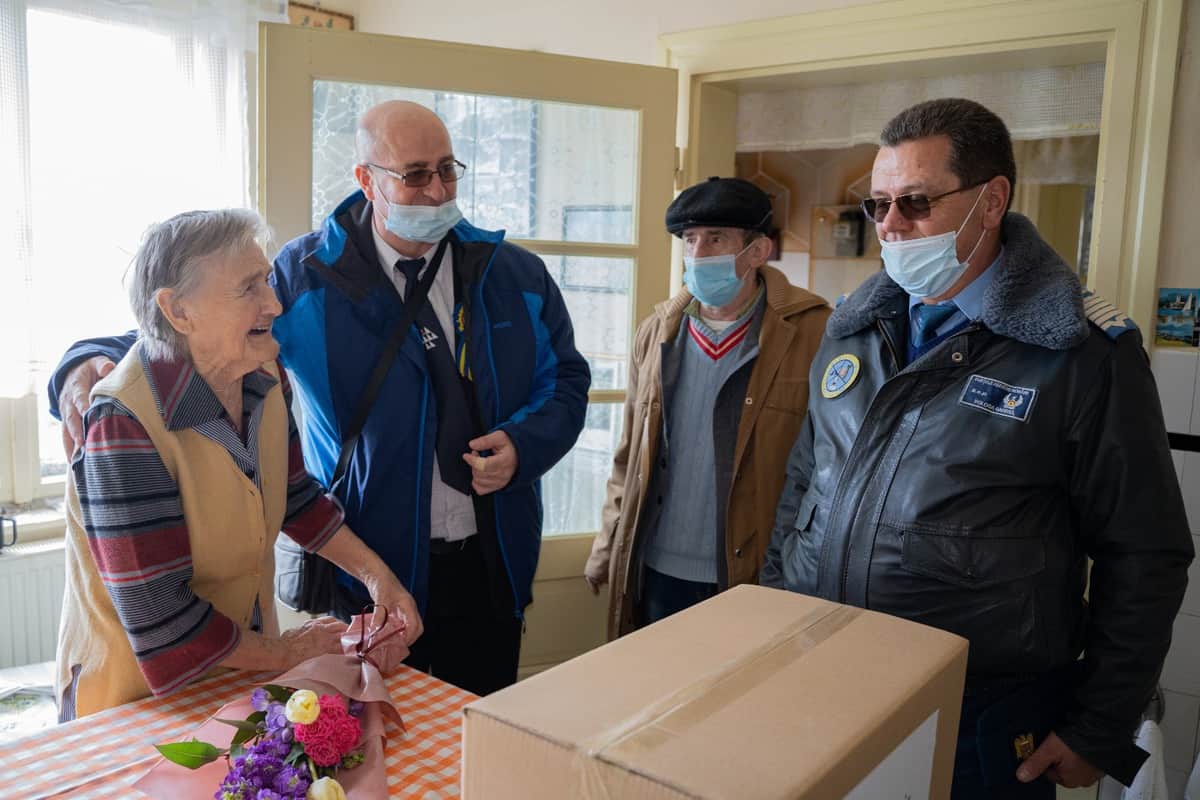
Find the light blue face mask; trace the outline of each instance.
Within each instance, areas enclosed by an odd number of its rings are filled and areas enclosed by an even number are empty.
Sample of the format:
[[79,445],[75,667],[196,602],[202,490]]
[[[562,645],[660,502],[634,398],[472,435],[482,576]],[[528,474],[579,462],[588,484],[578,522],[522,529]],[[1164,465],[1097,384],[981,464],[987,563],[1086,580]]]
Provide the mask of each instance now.
[[736,276],[736,258],[746,251],[751,245],[747,245],[744,249],[736,254],[694,258],[684,256],[685,273],[684,282],[690,293],[704,305],[711,307],[721,307],[729,304],[736,298],[744,284],[744,280]]
[[439,243],[463,217],[454,198],[440,205],[434,206],[412,205],[402,205],[390,202],[377,188],[376,195],[387,205],[388,213],[385,225],[387,230],[402,239],[426,243]]
[[880,240],[882,258],[888,276],[910,295],[917,298],[939,297],[958,281],[967,270],[970,260],[982,242],[986,230],[981,232],[979,239],[963,263],[957,260],[957,237],[970,218],[986,189],[985,185],[958,230],[938,235],[893,242]]

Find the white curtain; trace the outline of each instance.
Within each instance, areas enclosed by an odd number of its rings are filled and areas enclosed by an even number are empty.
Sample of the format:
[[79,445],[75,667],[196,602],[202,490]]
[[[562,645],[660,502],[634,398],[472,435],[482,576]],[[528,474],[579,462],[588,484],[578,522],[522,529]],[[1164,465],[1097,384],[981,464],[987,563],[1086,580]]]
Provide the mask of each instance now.
[[848,147],[856,144],[877,143],[881,129],[896,113],[920,101],[941,97],[968,97],[986,105],[1006,121],[1014,140],[1099,134],[1105,68],[1102,62],[1072,66],[887,81],[864,84],[746,93],[739,96],[736,149],[740,152],[804,150]]
[[[111,0],[0,0],[0,241],[0,396],[43,395],[47,371],[73,339],[124,331],[133,325],[121,279],[145,229],[152,223],[188,209],[252,204],[252,131],[258,21],[286,21],[283,0],[157,0],[148,3]],[[40,450],[49,456],[61,445],[42,436]]]

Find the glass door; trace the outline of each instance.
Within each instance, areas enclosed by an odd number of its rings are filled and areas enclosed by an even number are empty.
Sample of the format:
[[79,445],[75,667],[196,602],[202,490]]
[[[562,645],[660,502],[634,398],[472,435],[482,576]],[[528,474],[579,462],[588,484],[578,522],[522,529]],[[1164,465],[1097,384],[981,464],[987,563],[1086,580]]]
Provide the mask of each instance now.
[[470,166],[457,191],[466,219],[485,229],[506,229],[508,239],[540,255],[562,291],[573,320],[577,346],[590,362],[593,380],[585,427],[574,449],[543,480],[545,538],[522,660],[527,673],[569,657],[603,640],[603,604],[587,595],[581,571],[599,522],[613,452],[620,437],[633,326],[670,293],[670,240],[663,227],[663,213],[673,194],[677,76],[674,70],[526,52],[385,36],[263,25],[260,33],[259,204],[280,243],[313,228],[355,187],[352,171],[355,124],[362,111],[387,99],[408,99],[432,108],[448,125],[457,158]]

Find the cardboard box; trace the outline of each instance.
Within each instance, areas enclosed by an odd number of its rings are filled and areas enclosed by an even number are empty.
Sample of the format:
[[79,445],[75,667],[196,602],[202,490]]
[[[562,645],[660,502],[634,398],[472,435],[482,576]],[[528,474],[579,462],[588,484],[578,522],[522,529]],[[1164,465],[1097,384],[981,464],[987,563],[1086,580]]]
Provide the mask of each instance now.
[[773,589],[745,585],[471,704],[464,708],[462,786],[465,800],[538,799],[733,798],[946,798],[949,793],[967,654],[967,641],[951,634],[889,616]]

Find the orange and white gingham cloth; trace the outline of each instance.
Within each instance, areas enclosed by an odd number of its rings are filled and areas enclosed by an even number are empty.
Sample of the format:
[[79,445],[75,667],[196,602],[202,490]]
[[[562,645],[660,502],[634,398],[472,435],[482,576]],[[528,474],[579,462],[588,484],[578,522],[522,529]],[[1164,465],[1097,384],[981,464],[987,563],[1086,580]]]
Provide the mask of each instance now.
[[[192,684],[165,699],[150,698],[121,706],[0,746],[0,796],[33,800],[44,798],[71,798],[75,800],[146,797],[129,786],[147,771],[160,756],[152,745],[187,740],[198,726],[224,704],[248,695],[255,686],[270,682],[274,674],[234,671]],[[394,703],[404,720],[407,733],[387,724],[386,769],[390,798],[458,798],[461,743],[461,708],[477,697],[456,687],[408,667],[402,667],[386,680]]]

